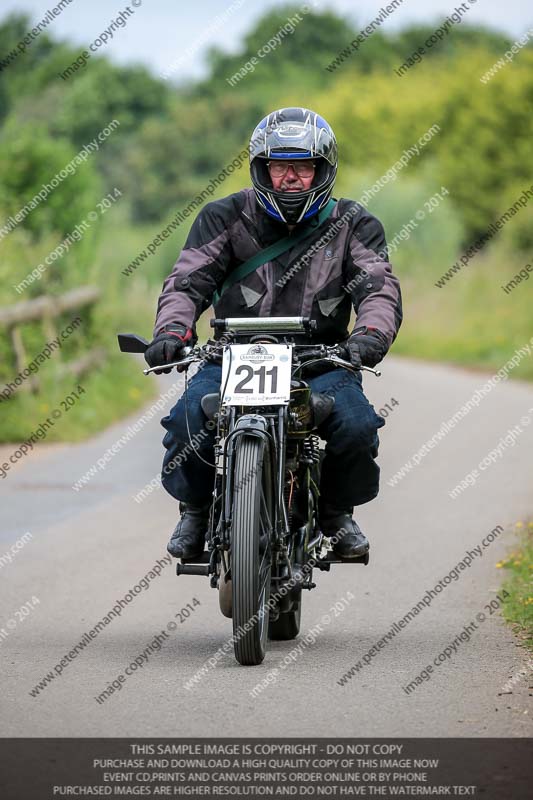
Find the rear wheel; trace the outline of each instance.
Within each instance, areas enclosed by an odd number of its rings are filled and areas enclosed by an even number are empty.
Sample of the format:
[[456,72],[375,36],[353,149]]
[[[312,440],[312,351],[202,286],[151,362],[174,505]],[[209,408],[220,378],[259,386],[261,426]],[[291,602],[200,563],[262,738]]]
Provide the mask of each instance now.
[[[300,489],[303,494],[299,504],[299,512],[300,522],[304,523],[305,527],[300,529],[300,533],[293,532],[294,545],[291,557],[291,566],[294,573],[295,569],[301,570],[307,560],[305,549],[308,537],[312,530],[312,522],[314,515],[315,503],[311,489],[310,479],[314,478],[318,485],[320,478],[320,467],[317,467],[314,476],[307,470],[304,474]],[[269,629],[269,638],[273,640],[290,640],[295,638],[299,635],[301,623],[302,595],[302,590],[296,591],[292,589],[290,600],[290,607],[286,611],[281,611],[277,619],[270,622]],[[281,605],[283,610],[283,601]]]
[[[280,602],[280,613],[276,620],[270,620],[268,637],[273,640],[290,640],[296,638],[299,634],[301,621],[302,593],[301,589],[293,588],[288,596],[284,597]],[[305,560],[304,553],[304,546],[305,542],[299,541],[297,537],[292,551],[291,560],[292,573],[294,577],[296,571],[300,571]]]
[[230,536],[234,647],[236,660],[243,665],[256,665],[261,663],[265,656],[268,630],[271,571],[271,554],[270,543],[273,519],[273,497],[269,453],[264,441],[260,437],[242,436],[236,447],[231,532]]

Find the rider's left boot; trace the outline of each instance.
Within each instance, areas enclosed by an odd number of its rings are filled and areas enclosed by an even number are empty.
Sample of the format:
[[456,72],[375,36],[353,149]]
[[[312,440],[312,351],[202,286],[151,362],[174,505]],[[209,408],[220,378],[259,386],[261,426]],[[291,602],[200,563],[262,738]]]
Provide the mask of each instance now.
[[333,539],[333,550],[335,554],[343,558],[354,558],[366,555],[369,551],[369,542],[352,516],[352,511],[347,509],[343,510],[336,509],[331,506],[325,505],[320,516],[320,525],[323,535]]

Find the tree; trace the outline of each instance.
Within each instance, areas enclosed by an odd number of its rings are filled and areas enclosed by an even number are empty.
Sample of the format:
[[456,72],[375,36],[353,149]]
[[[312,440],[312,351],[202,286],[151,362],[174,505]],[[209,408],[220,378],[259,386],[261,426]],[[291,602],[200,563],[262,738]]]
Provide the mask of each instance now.
[[[21,128],[8,122],[2,132],[0,143],[0,206],[8,216],[13,216],[42,191],[44,197],[37,199],[35,208],[26,210],[21,225],[31,233],[34,240],[52,231],[64,236],[76,227],[77,223],[91,210],[101,195],[100,183],[90,156],[78,165],[74,161],[77,152],[67,140],[50,138],[44,129]],[[59,181],[56,187],[51,184],[58,176]],[[65,178],[60,175],[61,170],[65,171]]]

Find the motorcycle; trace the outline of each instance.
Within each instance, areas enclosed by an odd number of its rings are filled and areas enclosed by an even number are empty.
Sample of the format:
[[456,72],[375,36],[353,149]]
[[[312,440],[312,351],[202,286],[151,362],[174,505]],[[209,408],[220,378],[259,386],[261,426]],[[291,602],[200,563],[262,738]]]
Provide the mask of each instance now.
[[[259,665],[264,659],[268,640],[290,640],[299,635],[303,590],[314,589],[313,570],[329,571],[333,563],[368,564],[369,556],[345,559],[334,553],[331,540],[322,535],[318,508],[321,466],[324,454],[315,431],[332,411],[335,400],[331,395],[315,393],[301,376],[303,368],[321,362],[353,372],[357,369],[345,358],[342,346],[299,344],[298,339],[315,331],[317,322],[300,316],[212,319],[211,326],[221,335],[205,345],[185,349],[181,359],[164,367],[185,370],[193,363],[222,362],[221,392],[203,396],[201,403],[207,426],[215,431],[214,459],[215,476],[207,535],[207,549],[199,559],[178,562],[176,575],[202,575],[210,578],[210,586],[218,590],[221,614],[232,619],[235,658],[242,665]],[[121,352],[145,352],[149,342],[133,334],[118,334]],[[145,375],[162,372],[161,366],[142,370]],[[364,370],[380,375],[378,370],[362,366]]]

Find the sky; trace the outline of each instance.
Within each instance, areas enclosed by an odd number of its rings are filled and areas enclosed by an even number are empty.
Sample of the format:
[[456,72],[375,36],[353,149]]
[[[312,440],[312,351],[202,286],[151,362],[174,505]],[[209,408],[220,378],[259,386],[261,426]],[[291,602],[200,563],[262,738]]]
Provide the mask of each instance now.
[[[79,45],[81,51],[112,23],[118,14],[129,5],[132,12],[125,27],[118,28],[113,37],[99,52],[120,64],[142,63],[157,75],[168,75],[177,59],[182,59],[173,74],[185,79],[200,77],[204,72],[206,50],[213,45],[225,50],[236,51],[243,36],[266,11],[286,4],[287,0],[201,0],[182,2],[178,0],[73,0],[47,28],[54,35]],[[471,6],[468,11],[468,19],[504,31],[515,40],[533,25],[533,8],[528,10],[528,0],[466,0]],[[458,0],[406,0],[382,23],[381,30],[393,30],[414,22],[430,23],[450,14],[462,3]],[[337,11],[355,23],[357,29],[365,27],[390,0],[307,0],[307,5],[319,10],[330,9]],[[55,7],[59,0],[0,0],[0,21],[14,11],[27,11],[35,22],[43,18],[48,10]],[[348,43],[339,42],[339,50]]]

